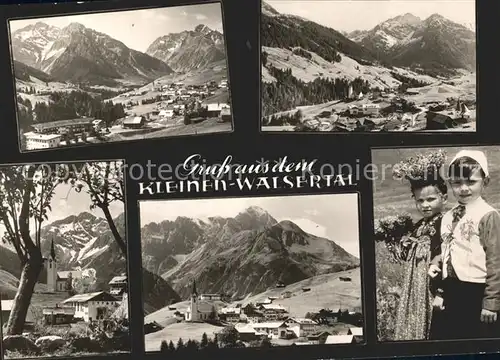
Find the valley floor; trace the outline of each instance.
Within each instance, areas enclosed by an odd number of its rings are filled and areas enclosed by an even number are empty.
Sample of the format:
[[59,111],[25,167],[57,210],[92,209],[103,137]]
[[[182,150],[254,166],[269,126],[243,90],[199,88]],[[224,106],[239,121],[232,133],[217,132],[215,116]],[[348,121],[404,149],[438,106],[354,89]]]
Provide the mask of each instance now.
[[[242,300],[227,305],[232,308],[238,304],[256,303],[271,297],[278,298],[272,302],[287,308],[289,317],[304,318],[307,313],[317,312],[322,309],[330,309],[335,311],[341,308],[362,313],[361,283],[360,268],[331,274],[320,275],[280,288],[273,288],[262,293],[247,297]],[[166,307],[145,316],[145,323],[157,322],[164,329],[145,335],[146,351],[158,351],[163,340],[176,344],[180,337],[185,342],[189,339],[200,341],[205,332],[209,338],[213,338],[215,333],[224,328],[205,323],[190,323],[176,318],[174,312],[185,312],[189,305],[189,301],[183,301]],[[345,334],[352,325],[339,322],[331,325],[318,325],[316,331],[327,331],[333,333]],[[297,339],[270,339],[274,345],[286,346],[298,341]],[[288,293],[289,297],[284,298],[282,293]],[[348,277],[351,281],[342,281]]]

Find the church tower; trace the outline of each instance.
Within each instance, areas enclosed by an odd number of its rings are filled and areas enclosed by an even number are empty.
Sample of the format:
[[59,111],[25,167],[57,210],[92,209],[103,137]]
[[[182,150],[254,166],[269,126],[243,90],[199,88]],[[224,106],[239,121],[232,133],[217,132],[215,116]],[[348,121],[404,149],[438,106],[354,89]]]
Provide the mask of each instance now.
[[55,250],[53,240],[52,238],[50,254],[48,259],[47,260],[46,264],[47,276],[47,287],[49,292],[56,292],[57,290],[57,267]]
[[190,321],[193,322],[199,321],[198,302],[198,295],[196,287],[195,280],[193,280],[193,284],[192,289],[190,304],[191,310],[191,316]]

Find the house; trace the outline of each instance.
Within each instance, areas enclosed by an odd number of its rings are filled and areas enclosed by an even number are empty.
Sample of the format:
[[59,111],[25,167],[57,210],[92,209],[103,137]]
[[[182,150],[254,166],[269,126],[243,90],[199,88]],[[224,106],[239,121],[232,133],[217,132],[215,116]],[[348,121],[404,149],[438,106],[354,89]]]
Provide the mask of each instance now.
[[454,118],[453,114],[445,112],[440,112],[428,111],[426,117],[426,130],[441,130],[446,129],[453,128],[457,126],[457,124]]
[[259,307],[259,308],[262,312],[266,320],[275,320],[284,319],[288,316],[288,312],[287,309],[282,306],[278,304],[264,304]]
[[159,112],[159,116],[162,118],[170,118],[174,116],[174,110],[172,109],[164,109]]
[[356,342],[362,342],[363,340],[363,328],[361,327],[352,327],[348,329],[347,335],[353,335]]
[[255,330],[252,325],[246,324],[237,324],[236,323],[235,328],[238,333],[238,339],[241,341],[248,342],[256,340],[259,340],[267,337],[269,335],[265,332],[260,332]]
[[236,323],[240,321],[241,315],[241,308],[225,307],[226,308],[221,308],[219,311],[219,317],[220,319],[230,323]]
[[230,109],[229,105],[224,103],[209,103],[211,104],[207,104],[207,117],[217,117],[221,116],[222,109]]
[[286,291],[282,293],[281,296],[283,298],[290,298],[292,296],[292,292],[290,291]]
[[126,274],[121,274],[121,275],[113,277],[109,283],[108,282],[109,288],[109,293],[113,296],[120,298],[124,295],[123,294],[127,292],[127,278]]
[[244,319],[247,319],[247,321],[255,323],[262,321],[266,318],[265,317],[263,313],[259,311],[254,307],[250,305],[250,304],[240,309],[243,313],[244,314],[240,316]]
[[263,322],[261,323],[255,323],[250,325],[258,332],[267,334],[268,337],[272,339],[281,339],[294,338],[295,334],[289,330],[287,325],[283,322]]
[[33,132],[29,132],[22,135],[26,138],[26,150],[44,149],[59,147],[63,136],[59,134],[46,134]]
[[325,344],[353,344],[355,343],[354,336],[352,335],[330,335],[325,339]]
[[324,344],[327,338],[327,337],[331,335],[330,333],[326,331],[321,331],[323,332],[314,333],[307,336],[308,341],[314,344]]
[[123,128],[136,129],[142,128],[145,124],[145,120],[144,116],[136,116],[136,117],[124,119],[122,125]]
[[371,115],[375,116],[379,114],[380,110],[380,106],[379,104],[375,104],[371,103],[369,104],[363,104],[362,107],[362,111],[364,115],[371,116]]
[[75,312],[74,317],[76,318],[83,319],[83,321],[88,322],[95,320],[104,319],[111,315],[119,305],[119,300],[105,291],[75,295],[63,301],[62,303],[74,308]]
[[45,324],[48,325],[71,324],[73,321],[76,310],[72,307],[61,307],[57,305],[53,307],[45,307],[41,310],[43,315]]
[[1,300],[1,304],[0,302],[1,308],[1,319],[0,319],[2,324],[6,324],[8,321],[14,302],[14,300]]
[[229,108],[223,108],[220,113],[221,121],[224,122],[231,122],[232,120],[231,109]]
[[50,134],[72,132],[76,134],[92,131],[94,118],[88,118],[86,117],[74,119],[53,121],[51,122],[39,123],[32,125],[37,133],[46,134]]
[[318,324],[314,321],[310,319],[304,318],[288,318],[285,322],[289,329],[294,332],[297,337],[302,337],[306,336],[315,332]]
[[361,118],[357,120],[356,123],[354,131],[359,132],[372,131],[375,127],[375,122],[366,118]]

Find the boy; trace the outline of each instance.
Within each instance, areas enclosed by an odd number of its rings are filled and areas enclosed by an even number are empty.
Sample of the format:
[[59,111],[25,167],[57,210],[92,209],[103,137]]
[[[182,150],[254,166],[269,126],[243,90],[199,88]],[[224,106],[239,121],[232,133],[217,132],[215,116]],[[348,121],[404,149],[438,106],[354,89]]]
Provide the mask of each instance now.
[[443,314],[445,323],[444,338],[453,339],[464,339],[500,337],[498,314],[500,310],[500,214],[482,198],[482,192],[489,182],[488,162],[483,152],[472,150],[463,150],[456,155],[449,165],[448,174],[453,194],[459,204],[445,214],[441,224],[442,254],[439,260],[440,268],[434,260],[429,269],[429,275],[434,279],[440,272],[443,278],[444,296],[444,304],[435,303],[435,307],[444,307]]

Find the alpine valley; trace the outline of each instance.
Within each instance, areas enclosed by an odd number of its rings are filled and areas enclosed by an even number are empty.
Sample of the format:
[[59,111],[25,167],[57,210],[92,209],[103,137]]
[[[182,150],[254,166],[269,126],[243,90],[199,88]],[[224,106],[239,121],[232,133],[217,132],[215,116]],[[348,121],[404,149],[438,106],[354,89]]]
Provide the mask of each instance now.
[[[227,76],[226,54],[223,34],[202,24],[181,32],[163,34],[157,38],[142,52],[129,48],[123,42],[76,22],[61,28],[40,21],[11,32],[11,48],[17,96],[18,122],[21,134],[53,134],[52,128],[56,128],[55,122],[66,121],[57,128],[85,127],[85,134],[75,136],[64,135],[59,146],[89,142],[119,141],[214,131],[222,131],[232,124],[218,124],[214,119],[190,125],[184,115],[206,119],[221,117],[219,113],[213,116],[203,116],[194,110],[204,106],[229,103],[229,90]],[[99,128],[93,123],[94,119],[99,122]]]
[[[423,19],[408,13],[383,21],[370,30],[359,30],[348,33],[335,29],[335,23],[328,27],[298,16],[279,13],[270,3],[263,2],[261,19],[262,73],[262,130],[330,131],[401,131],[459,129],[463,131],[475,131],[476,81],[476,33],[470,26],[458,24],[438,14],[433,14]],[[436,117],[434,112],[447,113]]]
[[[306,314],[325,309],[349,309],[352,313],[361,311],[360,260],[347,252],[334,241],[307,233],[292,221],[286,220],[279,222],[265,210],[255,205],[243,210],[234,217],[228,218],[217,216],[201,219],[178,216],[175,220],[147,223],[142,226],[141,235],[143,265],[144,269],[162,278],[179,294],[181,302],[173,300],[169,305],[146,313],[145,324],[157,328],[146,332],[146,350],[158,349],[162,340],[177,342],[178,338],[200,340],[205,331],[209,337],[228,325],[225,313],[234,308],[242,308],[248,303],[257,304],[273,299],[272,306],[286,306],[288,316],[303,318]],[[193,324],[186,318],[194,284],[200,299],[217,296],[221,301],[203,301],[211,304],[222,323],[208,321],[204,324]],[[349,281],[342,281],[343,277],[348,277]]]

